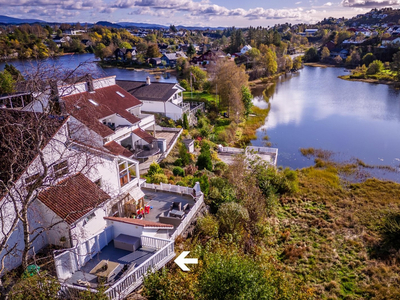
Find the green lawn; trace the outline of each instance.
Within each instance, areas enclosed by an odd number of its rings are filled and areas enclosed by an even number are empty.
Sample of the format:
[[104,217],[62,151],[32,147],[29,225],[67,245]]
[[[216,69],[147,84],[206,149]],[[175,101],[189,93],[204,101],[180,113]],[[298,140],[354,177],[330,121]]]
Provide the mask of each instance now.
[[183,91],[183,96],[184,100],[196,100],[205,99],[209,102],[215,102],[215,95],[207,93],[208,92],[194,91],[193,92],[193,96],[192,98],[192,93],[189,91],[185,91],[184,93]]

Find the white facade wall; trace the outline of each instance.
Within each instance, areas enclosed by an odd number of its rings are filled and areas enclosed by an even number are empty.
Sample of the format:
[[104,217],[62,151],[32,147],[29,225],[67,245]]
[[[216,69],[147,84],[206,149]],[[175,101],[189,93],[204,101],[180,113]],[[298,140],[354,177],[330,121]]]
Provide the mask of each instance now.
[[86,222],[86,217],[84,217],[80,220],[76,222],[71,230],[72,246],[74,246],[81,243],[104,230],[106,226],[106,221],[103,219],[106,215],[105,208],[101,207],[93,211],[88,214],[89,215],[93,214],[96,215]]
[[166,116],[174,120],[175,121],[182,118],[183,117],[183,113],[182,108],[170,102],[166,102]]
[[165,108],[165,103],[160,101],[153,101],[145,100],[141,100],[141,101],[143,104],[141,110],[147,112],[151,112],[165,114],[166,109]]
[[115,221],[107,220],[107,226],[113,225],[114,231],[114,237],[117,237],[118,235],[123,234],[130,236],[140,237],[143,236],[141,235],[154,237],[157,233],[159,229],[160,228],[151,228],[120,222]]

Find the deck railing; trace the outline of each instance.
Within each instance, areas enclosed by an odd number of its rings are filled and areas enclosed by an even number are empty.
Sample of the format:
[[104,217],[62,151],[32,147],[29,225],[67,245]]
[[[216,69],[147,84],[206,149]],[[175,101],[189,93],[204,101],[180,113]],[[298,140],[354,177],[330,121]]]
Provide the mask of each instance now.
[[159,184],[147,183],[146,182],[142,184],[143,189],[144,188],[153,189],[157,191],[162,191],[171,192],[189,195],[194,195],[194,190],[193,188],[175,185],[159,183],[161,184],[157,185]]
[[221,153],[226,153],[237,154],[241,154],[245,152],[245,150],[240,148],[226,147],[219,147],[218,150]]
[[202,194],[197,200],[195,204],[191,209],[171,236],[171,240],[175,240],[186,228],[192,221],[193,218],[197,213],[203,204],[204,202],[204,195]]
[[[158,270],[173,258],[175,257],[174,246],[174,241],[145,236],[141,236],[142,247],[157,249],[158,251],[147,260],[124,276],[107,289],[105,293],[110,300],[119,299],[123,299],[143,283],[144,277],[149,270],[152,271]],[[88,290],[88,288],[67,284],[62,284],[61,291],[67,295],[73,295],[77,294],[81,291]],[[97,290],[89,289],[92,292],[97,292]]]
[[[140,286],[144,282],[144,277],[148,271],[154,272],[162,267],[173,258],[175,257],[174,246],[174,241],[164,240],[159,239],[156,243],[164,243],[165,245],[151,257],[135,269],[112,285],[105,293],[110,300],[119,299],[123,299],[130,293]],[[152,240],[158,240],[150,237],[146,237],[145,242],[152,243],[151,239]]]

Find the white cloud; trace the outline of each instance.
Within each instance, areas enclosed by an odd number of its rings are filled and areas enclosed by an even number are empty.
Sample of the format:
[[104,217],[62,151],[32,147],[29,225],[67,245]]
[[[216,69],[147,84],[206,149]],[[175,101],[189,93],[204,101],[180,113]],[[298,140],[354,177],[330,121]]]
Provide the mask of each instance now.
[[399,5],[400,1],[398,0],[342,0],[341,5],[347,7],[381,7],[395,5]]
[[324,6],[331,6],[334,4],[332,2],[328,2],[323,5]]

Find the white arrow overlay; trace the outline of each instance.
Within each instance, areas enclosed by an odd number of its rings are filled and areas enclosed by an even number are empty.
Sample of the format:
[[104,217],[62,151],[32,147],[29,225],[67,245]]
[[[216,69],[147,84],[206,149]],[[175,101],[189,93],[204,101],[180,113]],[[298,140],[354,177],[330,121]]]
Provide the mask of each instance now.
[[183,251],[174,261],[182,270],[183,271],[190,271],[190,269],[185,265],[188,264],[198,264],[198,259],[196,258],[184,258],[191,252],[189,251]]

